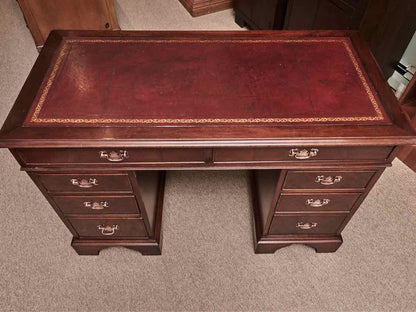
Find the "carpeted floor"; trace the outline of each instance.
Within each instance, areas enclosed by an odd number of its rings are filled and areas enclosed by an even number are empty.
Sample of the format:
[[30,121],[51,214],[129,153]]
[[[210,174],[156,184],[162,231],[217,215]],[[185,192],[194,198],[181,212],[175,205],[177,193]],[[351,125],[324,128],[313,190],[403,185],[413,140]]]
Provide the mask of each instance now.
[[[397,160],[385,173],[344,232],[344,243],[335,254],[316,254],[313,249],[301,245],[283,249],[272,255],[257,255],[253,253],[251,214],[246,172],[237,171],[185,172],[172,172],[168,174],[165,199],[163,226],[163,256],[145,257],[136,252],[121,248],[103,250],[99,257],[79,257],[70,246],[71,235],[27,176],[19,170],[19,166],[8,151],[0,150],[0,178],[3,182],[0,191],[0,311],[110,311],[167,310],[174,311],[207,310],[351,311],[416,311],[416,175]],[[15,0],[1,0],[0,5],[0,122],[3,122],[37,56],[35,46]],[[193,19],[176,0],[116,0],[120,23],[122,29],[240,29],[234,24],[231,10]]]

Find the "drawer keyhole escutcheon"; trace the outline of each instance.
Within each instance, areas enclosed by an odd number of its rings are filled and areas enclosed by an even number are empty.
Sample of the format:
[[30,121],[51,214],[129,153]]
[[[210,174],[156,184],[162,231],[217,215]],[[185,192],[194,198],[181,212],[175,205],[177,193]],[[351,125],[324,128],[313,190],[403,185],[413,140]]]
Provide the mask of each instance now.
[[338,176],[332,177],[334,176],[327,176],[327,177],[320,175],[322,176],[317,176],[315,181],[316,183],[320,183],[322,185],[332,185],[336,183],[338,183],[342,180],[342,176]]
[[300,150],[296,148],[289,150],[289,156],[291,157],[295,157],[295,159],[302,160],[309,159],[309,158],[317,156],[317,155],[319,151],[317,148],[311,148],[310,151],[309,151],[305,149]]
[[95,202],[84,202],[84,207],[89,208],[91,208],[93,210],[102,210],[109,207],[109,203],[105,201],[100,201],[102,202],[93,201]]
[[99,154],[101,159],[105,159],[111,162],[120,162],[128,158],[128,152],[125,150],[121,150],[119,151],[113,151],[109,152],[105,151],[100,151]]
[[101,231],[102,235],[104,235],[109,236],[114,235],[116,230],[119,230],[119,226],[117,225],[110,226],[108,225],[98,225],[97,228]]
[[91,188],[98,185],[98,180],[94,178],[90,178],[91,179],[72,179],[69,181],[73,184],[71,185],[77,186],[81,188]]
[[315,199],[317,200],[311,199],[307,199],[306,204],[312,207],[317,208],[322,207],[329,204],[330,200],[331,199]]
[[299,222],[296,224],[296,228],[299,228],[303,230],[307,230],[317,227],[318,224],[314,222],[310,223],[309,222],[307,223]]

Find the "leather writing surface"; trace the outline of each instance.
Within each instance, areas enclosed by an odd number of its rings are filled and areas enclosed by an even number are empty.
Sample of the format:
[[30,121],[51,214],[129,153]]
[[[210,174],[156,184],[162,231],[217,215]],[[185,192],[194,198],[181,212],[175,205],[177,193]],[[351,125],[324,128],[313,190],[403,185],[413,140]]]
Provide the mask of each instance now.
[[25,126],[81,126],[102,125],[127,126],[131,125],[222,124],[317,124],[321,123],[342,124],[383,124],[390,122],[348,38],[327,38],[244,40],[187,39],[179,40],[125,39],[119,38],[97,39],[70,39],[65,41],[25,122]]

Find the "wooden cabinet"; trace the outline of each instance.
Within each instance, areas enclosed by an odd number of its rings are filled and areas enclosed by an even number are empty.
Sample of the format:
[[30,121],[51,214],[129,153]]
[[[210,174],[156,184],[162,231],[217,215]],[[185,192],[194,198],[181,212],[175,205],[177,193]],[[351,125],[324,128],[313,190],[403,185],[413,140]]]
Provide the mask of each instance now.
[[194,17],[195,17],[227,9],[232,8],[234,0],[179,0],[189,13]]
[[258,0],[254,1],[250,0],[236,0],[234,4],[235,18],[236,23],[241,27],[247,26],[251,29],[259,30],[270,29],[278,30],[279,29],[283,29],[284,23],[288,2],[288,0]]
[[359,0],[355,1],[351,0],[347,1],[343,0],[289,0],[284,26],[285,29],[358,29],[365,11],[368,0]]
[[27,24],[31,32],[38,50],[41,50],[50,32],[55,29],[74,29],[97,30],[116,30],[120,29],[118,23],[117,17],[114,5],[114,0],[61,0],[57,1],[49,0],[17,0],[20,6]]
[[257,29],[291,29],[295,30],[314,29],[357,29],[365,12],[368,0],[287,0],[238,0],[235,2],[236,22],[241,26],[247,24],[250,28]]
[[386,78],[389,78],[393,73],[396,67],[407,47],[416,30],[416,1],[412,0],[405,0],[401,1],[391,0],[370,0],[364,17],[359,28],[361,34],[368,43]]

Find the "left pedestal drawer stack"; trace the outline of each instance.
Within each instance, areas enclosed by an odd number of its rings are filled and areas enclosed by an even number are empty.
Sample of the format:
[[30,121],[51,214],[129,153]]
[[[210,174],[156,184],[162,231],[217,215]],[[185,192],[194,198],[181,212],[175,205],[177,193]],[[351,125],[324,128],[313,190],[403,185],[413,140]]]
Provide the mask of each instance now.
[[[19,159],[24,168],[48,200],[62,220],[74,236],[72,245],[77,252],[82,255],[95,255],[105,248],[115,246],[121,246],[137,250],[144,254],[161,254],[160,236],[163,200],[164,181],[165,173],[161,171],[140,171],[122,170],[122,164],[116,167],[112,165],[98,169],[90,170],[82,168],[78,165],[50,166],[46,164],[35,168],[31,167],[25,167],[25,160]],[[30,154],[30,150],[25,150],[25,154]],[[14,152],[15,156],[21,154]]]

